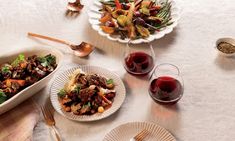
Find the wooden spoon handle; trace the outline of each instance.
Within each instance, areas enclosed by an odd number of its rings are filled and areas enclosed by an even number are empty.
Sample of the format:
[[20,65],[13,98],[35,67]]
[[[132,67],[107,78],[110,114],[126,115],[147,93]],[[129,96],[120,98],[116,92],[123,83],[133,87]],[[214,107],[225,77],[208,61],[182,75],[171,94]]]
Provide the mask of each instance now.
[[42,35],[29,32],[28,31],[28,36],[31,36],[40,38],[52,41],[64,44],[70,46],[71,46],[71,43],[70,43],[66,41],[54,38]]

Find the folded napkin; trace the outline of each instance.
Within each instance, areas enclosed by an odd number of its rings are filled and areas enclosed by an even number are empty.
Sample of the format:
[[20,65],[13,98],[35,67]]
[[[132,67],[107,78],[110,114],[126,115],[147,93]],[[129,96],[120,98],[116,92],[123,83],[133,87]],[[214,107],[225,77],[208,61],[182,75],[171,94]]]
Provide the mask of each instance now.
[[2,115],[0,115],[0,141],[31,141],[32,139],[33,132],[34,128],[37,123],[39,119],[40,114],[40,110],[36,104],[33,100],[30,99],[17,106],[13,109],[12,110],[7,112]]

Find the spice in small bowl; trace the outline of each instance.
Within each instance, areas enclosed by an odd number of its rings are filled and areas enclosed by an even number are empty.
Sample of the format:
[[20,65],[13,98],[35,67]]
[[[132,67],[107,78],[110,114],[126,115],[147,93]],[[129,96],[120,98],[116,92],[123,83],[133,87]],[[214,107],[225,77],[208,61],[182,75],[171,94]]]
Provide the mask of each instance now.
[[235,46],[234,46],[231,44],[226,42],[222,42],[220,43],[219,43],[217,47],[220,51],[224,53],[229,54],[235,53]]
[[235,53],[235,40],[231,38],[222,38],[218,40],[216,44],[217,44],[217,48],[220,53],[221,54],[227,56],[233,56]]

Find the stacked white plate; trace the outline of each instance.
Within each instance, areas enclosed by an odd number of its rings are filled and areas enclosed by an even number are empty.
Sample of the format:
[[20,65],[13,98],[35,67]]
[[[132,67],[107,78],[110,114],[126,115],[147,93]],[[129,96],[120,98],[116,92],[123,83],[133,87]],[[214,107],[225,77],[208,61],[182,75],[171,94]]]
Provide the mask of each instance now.
[[121,125],[114,129],[106,135],[103,141],[128,141],[143,130],[145,129],[146,130],[150,132],[144,139],[143,141],[176,141],[176,140],[172,135],[172,134],[162,127],[153,123],[143,122],[132,122],[128,123]]

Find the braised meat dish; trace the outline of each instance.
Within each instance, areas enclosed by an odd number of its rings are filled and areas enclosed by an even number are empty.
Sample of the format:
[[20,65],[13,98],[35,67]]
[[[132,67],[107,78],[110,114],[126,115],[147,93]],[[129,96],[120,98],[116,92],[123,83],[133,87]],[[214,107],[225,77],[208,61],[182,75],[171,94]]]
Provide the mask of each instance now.
[[35,55],[27,57],[27,58],[22,54],[20,54],[13,62],[7,63],[0,65],[0,104],[1,104],[19,92],[23,89],[33,84],[43,78],[49,74],[53,71],[54,71],[57,66],[56,61],[56,57],[50,54],[49,54],[45,56],[39,56]]
[[73,73],[70,77],[70,78],[69,82],[65,84],[64,88],[60,90],[58,94],[59,100],[60,103],[63,110],[67,112],[71,112],[76,115],[91,115],[97,113],[103,113],[107,108],[111,107],[113,101],[116,94],[116,92],[114,89],[115,85],[114,84],[113,79],[108,79],[104,77],[97,74],[87,74],[81,70],[77,68]]

